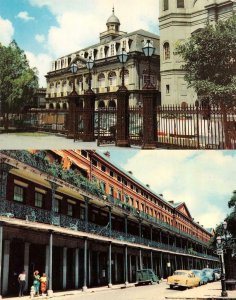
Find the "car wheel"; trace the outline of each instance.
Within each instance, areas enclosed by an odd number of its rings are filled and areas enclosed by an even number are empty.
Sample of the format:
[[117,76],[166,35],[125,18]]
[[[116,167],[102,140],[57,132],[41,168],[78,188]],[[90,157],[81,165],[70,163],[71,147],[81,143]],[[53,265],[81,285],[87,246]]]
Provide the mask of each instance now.
[[173,289],[174,286],[172,285],[170,285],[170,289]]

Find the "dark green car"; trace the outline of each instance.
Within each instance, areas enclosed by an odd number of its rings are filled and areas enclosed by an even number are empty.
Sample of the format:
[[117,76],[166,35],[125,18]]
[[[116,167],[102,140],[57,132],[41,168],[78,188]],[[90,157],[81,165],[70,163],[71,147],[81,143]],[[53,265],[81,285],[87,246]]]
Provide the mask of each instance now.
[[141,269],[136,271],[136,280],[137,284],[154,284],[159,283],[159,279],[157,275],[154,273],[152,269]]

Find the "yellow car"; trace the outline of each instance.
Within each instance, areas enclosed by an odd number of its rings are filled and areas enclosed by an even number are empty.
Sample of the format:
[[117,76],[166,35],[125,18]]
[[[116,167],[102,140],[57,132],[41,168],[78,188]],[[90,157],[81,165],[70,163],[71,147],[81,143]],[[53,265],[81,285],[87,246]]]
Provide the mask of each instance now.
[[192,271],[186,270],[176,270],[173,275],[168,277],[167,280],[167,284],[169,284],[170,288],[176,287],[181,286],[179,287],[184,287],[188,288],[195,287],[200,285],[200,278],[196,276],[195,275]]

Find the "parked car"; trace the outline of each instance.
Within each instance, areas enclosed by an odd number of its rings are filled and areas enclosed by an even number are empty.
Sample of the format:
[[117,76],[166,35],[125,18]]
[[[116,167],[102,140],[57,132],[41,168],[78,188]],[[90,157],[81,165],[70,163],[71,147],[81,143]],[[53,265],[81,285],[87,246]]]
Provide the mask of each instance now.
[[154,284],[159,283],[159,279],[157,275],[156,275],[152,269],[141,269],[136,271],[136,280],[137,284]]
[[176,270],[173,275],[168,277],[167,280],[167,285],[168,283],[171,289],[175,287],[184,287],[189,288],[193,287],[198,286],[200,282],[200,278],[197,276],[191,271],[187,270]]
[[205,268],[203,269],[202,270],[203,274],[208,277],[208,282],[212,282],[215,281],[215,275],[213,271],[214,270],[209,268]]
[[221,270],[218,268],[214,269],[213,268],[214,277],[215,275],[215,280],[220,280],[221,278]]
[[207,283],[208,281],[208,277],[201,271],[203,270],[191,270],[195,275],[195,276],[200,278],[200,282],[199,285],[203,285]]

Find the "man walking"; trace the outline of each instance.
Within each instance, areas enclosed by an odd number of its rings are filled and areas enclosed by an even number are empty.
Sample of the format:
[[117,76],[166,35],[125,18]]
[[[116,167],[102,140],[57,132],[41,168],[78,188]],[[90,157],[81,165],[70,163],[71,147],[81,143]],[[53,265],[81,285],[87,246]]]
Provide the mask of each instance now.
[[19,275],[18,277],[19,287],[19,297],[23,296],[24,295],[24,291],[26,283],[26,274],[24,269]]

